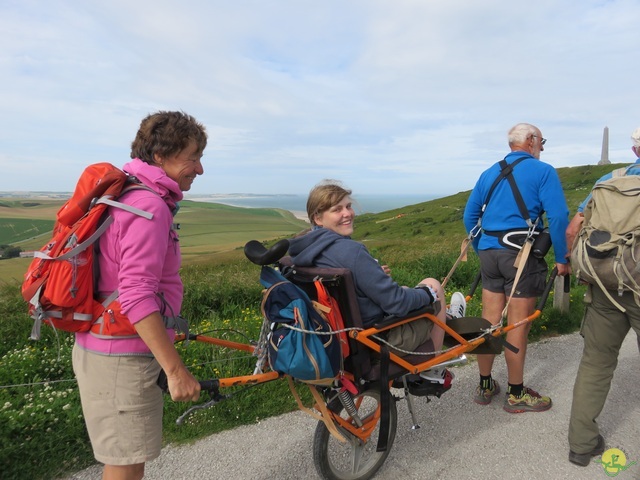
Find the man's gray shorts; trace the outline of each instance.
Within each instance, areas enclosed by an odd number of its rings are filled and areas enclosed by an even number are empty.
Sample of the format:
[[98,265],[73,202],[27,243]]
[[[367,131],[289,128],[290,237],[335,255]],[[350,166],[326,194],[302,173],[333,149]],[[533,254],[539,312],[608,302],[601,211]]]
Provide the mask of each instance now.
[[[517,271],[513,265],[519,251],[504,249],[479,250],[479,256],[481,265],[482,283],[482,288],[495,293],[503,293],[509,297]],[[545,289],[548,267],[545,260],[529,255],[526,265],[522,273],[513,296],[515,298],[529,298],[541,296]]]

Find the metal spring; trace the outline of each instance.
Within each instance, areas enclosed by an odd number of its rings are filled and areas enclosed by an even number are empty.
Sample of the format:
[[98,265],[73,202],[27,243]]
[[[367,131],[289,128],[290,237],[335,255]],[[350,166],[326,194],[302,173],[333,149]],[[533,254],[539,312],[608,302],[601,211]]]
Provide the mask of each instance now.
[[340,401],[347,412],[354,421],[358,427],[362,427],[363,424],[360,418],[352,396],[347,389],[343,389],[338,395]]

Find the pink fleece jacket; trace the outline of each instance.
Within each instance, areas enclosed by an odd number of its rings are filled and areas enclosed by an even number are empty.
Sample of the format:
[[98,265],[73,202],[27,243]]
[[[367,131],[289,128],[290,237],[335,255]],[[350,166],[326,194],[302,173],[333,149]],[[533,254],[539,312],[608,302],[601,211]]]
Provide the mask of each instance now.
[[[172,228],[174,212],[183,195],[177,183],[166,175],[162,169],[148,164],[138,159],[134,159],[122,168],[156,193],[143,189],[135,189],[123,195],[117,200],[153,214],[153,218],[149,220],[121,209],[109,207],[109,214],[115,219],[99,240],[100,255],[99,260],[100,275],[97,288],[100,295],[104,298],[117,289],[122,310],[134,324],[155,311],[170,317],[180,315],[183,294],[183,285],[179,275],[181,260],[177,231]],[[140,338],[100,339],[88,333],[76,333],[76,343],[83,349],[106,355],[151,355],[150,350]],[[171,339],[175,338],[175,331],[168,328],[167,333]],[[159,295],[165,299],[163,303]]]

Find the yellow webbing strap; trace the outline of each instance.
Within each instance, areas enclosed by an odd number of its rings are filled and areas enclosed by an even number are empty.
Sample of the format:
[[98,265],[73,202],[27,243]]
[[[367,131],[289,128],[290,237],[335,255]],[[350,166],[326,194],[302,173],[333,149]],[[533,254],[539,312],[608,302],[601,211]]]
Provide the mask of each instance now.
[[472,242],[473,238],[471,236],[464,239],[461,245],[461,252],[451,269],[447,275],[444,279],[441,284],[443,288],[445,287],[451,278],[457,268],[461,262],[467,262],[467,252]]
[[529,257],[529,256],[533,242],[528,239],[524,243],[523,247],[519,252],[514,263],[514,267],[518,268],[517,270],[513,285],[505,306],[502,313],[502,318],[507,318],[507,315],[509,304],[516,290],[517,285],[523,272],[525,266]]
[[342,443],[346,443],[347,441],[343,435],[339,433],[326,406],[325,401],[315,387],[311,385],[306,385],[309,389],[314,397],[316,403],[316,407],[320,410],[320,414],[317,413],[303,404],[295,388],[292,377],[287,376],[289,387],[297,403],[300,410],[308,414],[314,418],[323,422],[331,434]]

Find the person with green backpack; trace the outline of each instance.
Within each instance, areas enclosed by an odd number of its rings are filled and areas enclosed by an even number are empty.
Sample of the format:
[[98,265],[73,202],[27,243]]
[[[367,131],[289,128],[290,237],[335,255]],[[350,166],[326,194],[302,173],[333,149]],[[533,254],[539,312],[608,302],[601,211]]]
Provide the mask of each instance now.
[[[579,207],[566,232],[567,242],[572,246],[572,269],[580,278],[588,283],[585,299],[586,308],[580,332],[584,339],[584,347],[574,386],[568,436],[570,448],[569,461],[580,466],[588,466],[594,457],[602,454],[605,449],[605,441],[599,430],[596,420],[604,407],[616,367],[621,346],[631,327],[636,331],[640,349],[640,297],[634,275],[636,262],[632,258],[635,245],[640,231],[631,224],[631,232],[616,232],[616,212],[623,223],[635,222],[639,215],[640,197],[637,192],[640,182],[627,177],[640,175],[640,126],[631,134],[632,150],[637,157],[636,162],[625,168],[612,171],[599,179],[591,192]],[[614,249],[618,255],[594,255],[594,250],[618,234],[623,234],[623,244]],[[633,268],[624,270],[624,253],[628,251]],[[604,212],[597,212],[609,203],[613,208]],[[594,225],[594,219],[602,219],[602,225]],[[612,231],[606,231],[606,224]]]

